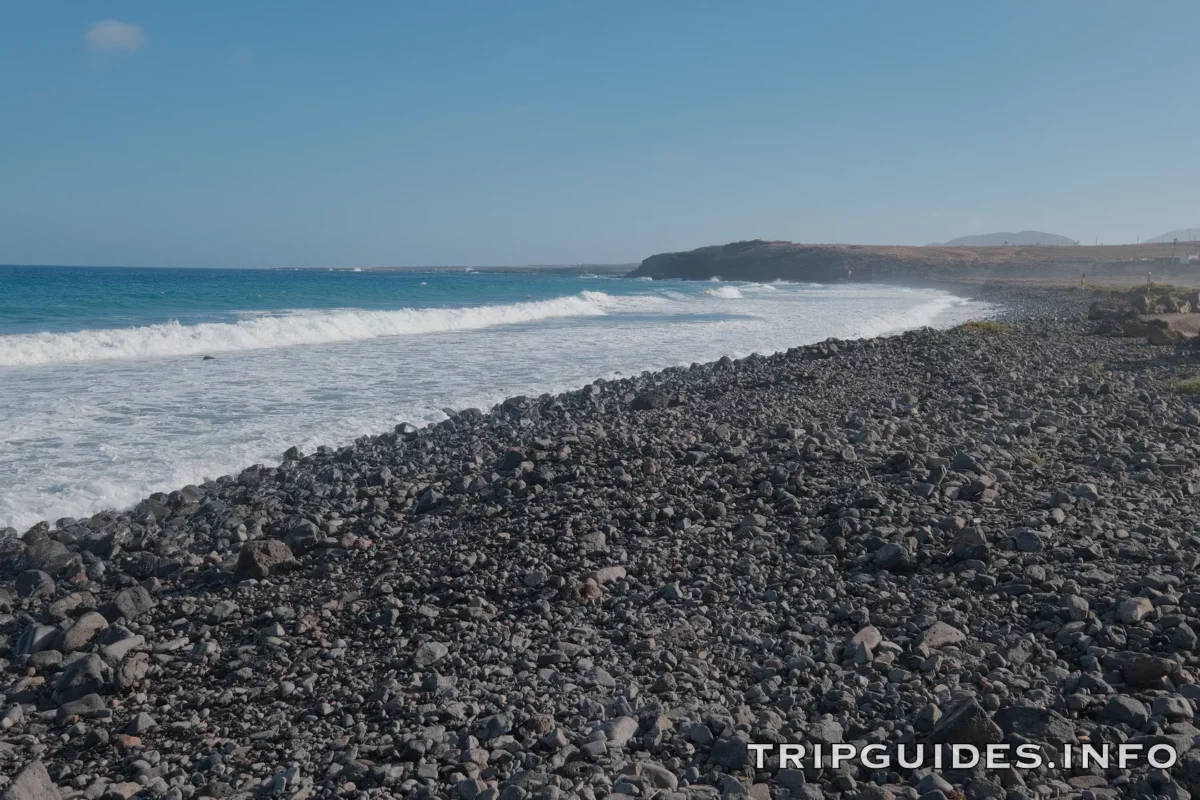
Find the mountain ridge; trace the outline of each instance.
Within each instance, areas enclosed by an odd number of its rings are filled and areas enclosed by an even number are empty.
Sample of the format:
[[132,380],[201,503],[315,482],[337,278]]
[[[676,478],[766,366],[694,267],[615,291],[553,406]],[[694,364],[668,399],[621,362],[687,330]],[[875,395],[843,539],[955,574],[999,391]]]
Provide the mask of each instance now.
[[1076,240],[1057,234],[1031,230],[1015,232],[1001,232],[964,236],[941,243],[934,243],[927,246],[966,246],[971,247],[994,246],[1073,246],[1079,244]]
[[1171,243],[1177,238],[1180,242],[1189,241],[1200,240],[1200,226],[1192,228],[1186,228],[1173,230],[1152,238],[1145,240],[1146,243]]

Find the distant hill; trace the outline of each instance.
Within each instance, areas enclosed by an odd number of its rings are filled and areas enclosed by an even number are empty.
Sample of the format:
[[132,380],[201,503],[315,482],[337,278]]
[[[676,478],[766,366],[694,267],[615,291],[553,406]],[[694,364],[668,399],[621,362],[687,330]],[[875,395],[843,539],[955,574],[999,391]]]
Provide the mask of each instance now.
[[1060,235],[1037,231],[1022,231],[1020,232],[1002,232],[960,237],[944,243],[936,244],[929,246],[964,246],[975,247],[1012,245],[1019,246],[1072,246],[1078,243],[1074,240]]
[[1173,230],[1156,237],[1144,240],[1147,243],[1170,243],[1176,239],[1182,242],[1196,240],[1200,240],[1200,225],[1194,228]]
[[[1169,261],[1173,249],[1170,243],[1108,246],[1057,246],[1035,245],[985,246],[899,246],[808,244],[779,241],[752,240],[698,248],[692,251],[660,253],[646,258],[629,276],[659,279],[754,281],[789,281],[827,283],[851,281],[905,282],[915,280],[1032,278],[1037,280],[1064,279],[1074,285],[1082,272],[1095,279],[1101,275],[1145,278],[1148,262]],[[1155,267],[1155,279],[1162,277],[1164,268]]]

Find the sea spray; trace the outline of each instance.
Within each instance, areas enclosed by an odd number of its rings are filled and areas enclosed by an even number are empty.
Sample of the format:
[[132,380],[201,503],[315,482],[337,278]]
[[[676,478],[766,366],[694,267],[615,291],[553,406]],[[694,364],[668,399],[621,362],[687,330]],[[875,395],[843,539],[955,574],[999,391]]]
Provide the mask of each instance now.
[[705,294],[721,299],[743,299],[743,294],[737,287],[729,286],[723,286],[716,289],[711,289],[705,290]]
[[[827,286],[777,284],[774,291],[749,283],[605,281],[606,292],[590,292],[596,281],[528,276],[498,278],[481,273],[393,275],[311,272],[170,277],[193,282],[170,303],[154,299],[158,292],[118,296],[108,320],[80,301],[84,330],[11,331],[0,340],[0,430],[0,525],[24,529],[41,519],[84,516],[104,508],[126,508],[144,496],[236,472],[250,464],[276,464],[288,446],[342,445],[406,421],[423,425],[446,418],[441,409],[488,408],[507,397],[574,390],[592,381],[755,352],[766,354],[822,339],[873,336],[927,325],[944,326],[984,312],[944,292],[846,284]],[[191,295],[210,305],[228,280],[251,282],[255,291],[226,291],[217,319],[196,319],[205,309],[187,309]],[[320,299],[312,284],[346,302],[376,303],[394,296],[395,308],[299,307]],[[62,299],[48,294],[45,306],[25,300],[18,312],[45,318]],[[298,306],[281,306],[267,294],[275,286]],[[139,318],[128,312],[131,297],[144,303],[139,325]],[[182,324],[163,324],[168,309],[180,315]],[[741,300],[708,293],[737,288]],[[154,279],[139,271],[124,281]]]
[[400,309],[393,311],[352,310],[306,311],[250,317],[235,323],[205,323],[185,326],[177,322],[127,328],[0,336],[0,366],[26,366],[106,360],[155,358],[358,341],[382,337],[470,330],[560,318],[594,316],[653,308],[665,300],[658,297],[609,295],[602,292],[584,291],[577,295],[524,303],[451,308]]

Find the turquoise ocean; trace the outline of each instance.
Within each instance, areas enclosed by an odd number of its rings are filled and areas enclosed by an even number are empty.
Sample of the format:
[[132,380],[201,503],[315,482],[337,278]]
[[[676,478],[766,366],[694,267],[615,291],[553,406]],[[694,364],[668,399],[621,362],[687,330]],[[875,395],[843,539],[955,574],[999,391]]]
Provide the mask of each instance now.
[[239,270],[0,266],[0,525],[23,529],[39,521],[127,507],[148,494],[229,474],[255,463],[277,464],[288,446],[342,445],[363,434],[384,432],[400,422],[425,424],[446,418],[442,409],[487,408],[506,397],[574,389],[595,380],[757,352],[764,354],[832,337],[855,338],[956,324],[988,309],[943,291],[876,285],[650,281],[603,274],[561,274],[540,270]]

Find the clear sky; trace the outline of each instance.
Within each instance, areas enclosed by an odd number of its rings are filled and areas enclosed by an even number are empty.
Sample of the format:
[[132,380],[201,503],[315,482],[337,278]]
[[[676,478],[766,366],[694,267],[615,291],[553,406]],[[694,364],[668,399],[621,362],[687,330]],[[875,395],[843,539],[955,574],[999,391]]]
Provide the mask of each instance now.
[[0,7],[0,263],[210,266],[424,265],[633,262],[657,252],[756,237],[822,242],[923,244],[969,234],[1032,228],[1110,244],[1200,224],[1200,2],[1152,2],[777,2],[572,2],[181,2],[83,0],[76,2],[9,2]]

